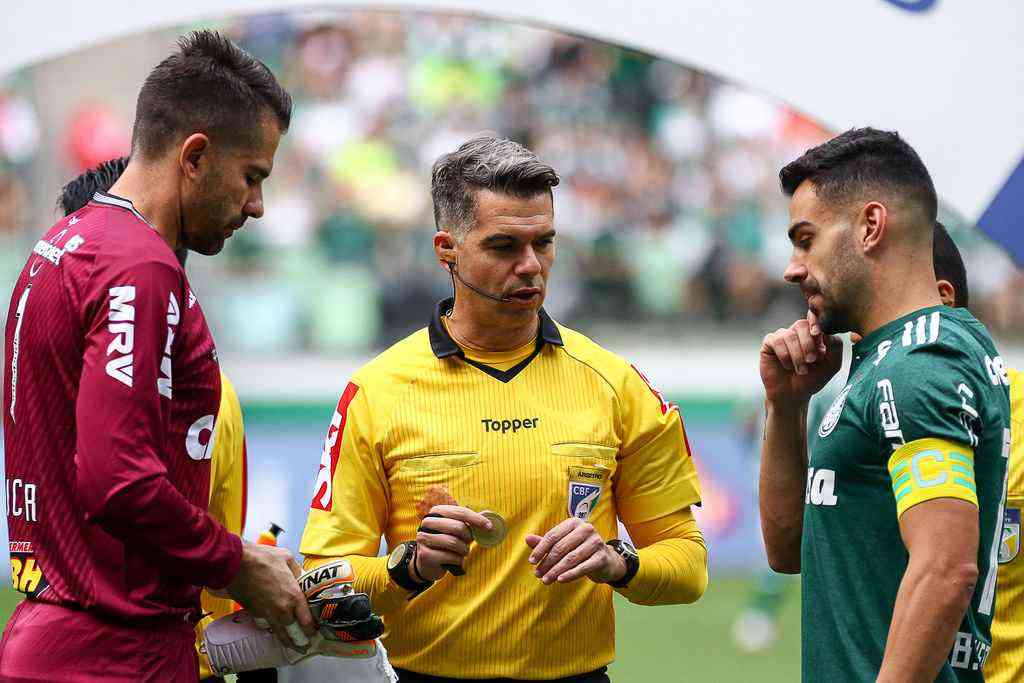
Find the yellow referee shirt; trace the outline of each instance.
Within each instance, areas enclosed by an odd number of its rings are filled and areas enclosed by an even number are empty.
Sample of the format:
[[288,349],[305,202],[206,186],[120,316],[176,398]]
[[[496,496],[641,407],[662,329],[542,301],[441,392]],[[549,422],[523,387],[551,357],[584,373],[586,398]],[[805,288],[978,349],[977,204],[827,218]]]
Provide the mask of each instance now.
[[[243,534],[246,505],[246,450],[243,421],[239,401],[235,391],[227,376],[221,373],[221,400],[215,426],[213,452],[211,459],[211,477],[208,513],[229,531],[239,535]],[[234,607],[233,599],[217,597],[204,590],[201,595],[201,605],[205,617],[196,625],[197,651],[201,642],[203,631],[212,621],[231,612]],[[201,679],[212,675],[206,655],[200,653],[199,658]]]
[[[346,557],[355,568],[357,589],[366,591],[389,628],[384,642],[394,666],[425,674],[462,678],[550,679],[589,672],[614,659],[613,588],[587,580],[545,586],[534,576],[525,535],[542,534],[571,515],[587,518],[607,541],[617,536],[616,516],[622,519],[641,551],[641,570],[622,594],[634,601],[654,604],[697,600],[706,585],[706,552],[688,507],[700,501],[699,485],[677,408],[664,402],[631,365],[578,333],[555,324],[542,310],[537,344],[521,359],[467,352],[453,340],[442,321],[452,300],[440,303],[428,327],[399,342],[358,371],[344,391],[327,435],[301,551],[311,564],[325,557]],[[416,536],[424,496],[442,486],[461,506],[499,512],[509,523],[508,539],[496,548],[471,547],[463,578],[446,575],[415,599],[389,579],[385,557],[376,557],[382,534],[389,548]]]
[[1024,560],[1021,556],[1021,519],[1024,508],[1024,375],[1015,370],[1008,370],[1011,381],[1011,446],[1002,536],[998,558],[999,564],[997,580],[996,609],[992,625],[992,648],[986,663],[984,672],[986,681],[997,683],[1012,683],[1024,681]]

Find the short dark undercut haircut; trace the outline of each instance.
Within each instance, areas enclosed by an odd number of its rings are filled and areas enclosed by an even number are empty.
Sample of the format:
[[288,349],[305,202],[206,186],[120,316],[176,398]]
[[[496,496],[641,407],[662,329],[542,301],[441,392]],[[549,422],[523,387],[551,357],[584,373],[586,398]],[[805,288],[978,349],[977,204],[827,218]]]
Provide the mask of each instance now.
[[108,190],[123,173],[129,162],[129,157],[121,157],[106,161],[91,169],[86,171],[68,183],[62,189],[57,204],[66,216],[84,207],[92,198],[97,191],[104,192]]
[[919,206],[929,228],[935,223],[937,211],[937,197],[930,174],[915,150],[895,132],[883,131],[868,127],[847,131],[807,151],[801,156],[781,169],[779,175],[783,192],[790,197],[804,181],[810,181],[818,197],[831,205],[844,205],[869,193],[877,192],[911,200]]
[[969,293],[966,269],[960,251],[945,227],[941,222],[936,221],[933,240],[933,254],[934,268],[936,280],[946,280],[954,287],[954,306],[966,308],[969,304]]
[[179,38],[177,51],[155,67],[146,79],[138,96],[132,140],[133,153],[149,159],[157,158],[182,137],[198,132],[208,135],[212,140],[230,145],[253,144],[261,118],[268,113],[274,116],[282,135],[289,129],[293,100],[264,64],[216,31],[200,30]]
[[561,182],[556,172],[550,165],[541,161],[535,153],[516,142],[486,133],[474,136],[453,152],[443,154],[432,166],[431,192],[434,208],[434,217],[437,230],[450,230],[463,237],[475,223],[476,195],[479,190],[487,190],[528,200],[542,193],[548,193]]

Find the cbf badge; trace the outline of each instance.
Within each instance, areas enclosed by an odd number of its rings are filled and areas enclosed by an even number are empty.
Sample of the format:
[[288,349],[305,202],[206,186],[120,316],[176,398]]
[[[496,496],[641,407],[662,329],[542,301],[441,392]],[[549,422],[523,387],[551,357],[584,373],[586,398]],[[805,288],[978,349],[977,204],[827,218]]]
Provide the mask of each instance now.
[[568,512],[570,517],[586,520],[597,505],[609,472],[607,468],[591,466],[569,466],[568,471],[569,477],[568,490]]
[[1001,540],[998,557],[998,563],[1003,564],[1013,561],[1017,556],[1020,548],[1020,530],[1021,510],[1018,508],[1011,508],[1007,507],[1004,511],[1004,516]]

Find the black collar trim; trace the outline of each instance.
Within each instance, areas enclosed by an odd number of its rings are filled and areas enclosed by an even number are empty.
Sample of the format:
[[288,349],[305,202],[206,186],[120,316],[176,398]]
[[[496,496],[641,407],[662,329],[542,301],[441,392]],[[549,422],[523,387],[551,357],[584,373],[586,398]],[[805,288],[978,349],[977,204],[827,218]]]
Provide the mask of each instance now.
[[445,315],[450,312],[454,303],[454,298],[448,298],[438,303],[432,315],[428,328],[431,350],[437,358],[458,357],[470,365],[503,382],[508,382],[526,367],[542,350],[545,343],[562,347],[564,344],[557,326],[542,307],[538,313],[540,324],[535,351],[511,368],[503,371],[479,362],[466,358],[462,350],[447,331],[441,319]]
[[156,229],[144,216],[135,209],[134,205],[130,200],[123,198],[104,192],[96,191],[92,197],[92,201],[106,205],[115,206],[129,211],[137,218],[151,228]]

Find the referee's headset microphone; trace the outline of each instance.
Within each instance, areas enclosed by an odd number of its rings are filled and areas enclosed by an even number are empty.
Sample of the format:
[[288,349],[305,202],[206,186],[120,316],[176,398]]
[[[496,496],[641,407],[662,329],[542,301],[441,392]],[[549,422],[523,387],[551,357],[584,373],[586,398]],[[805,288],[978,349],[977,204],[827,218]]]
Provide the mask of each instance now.
[[513,301],[512,297],[508,296],[495,296],[484,291],[471,284],[462,278],[459,274],[456,265],[455,261],[444,261],[448,266],[448,270],[453,277],[458,279],[461,283],[472,291],[481,296],[500,303]]

